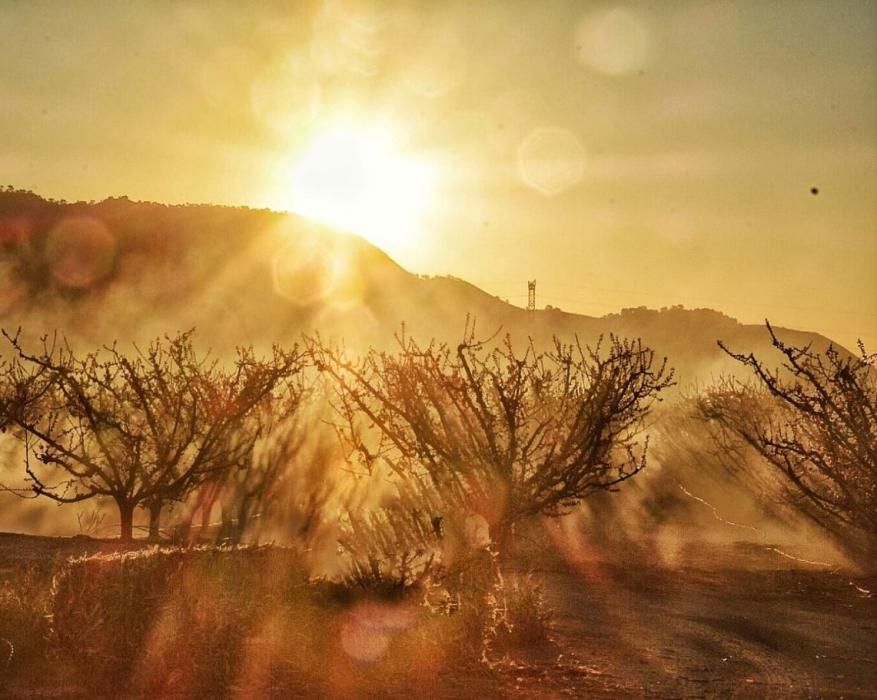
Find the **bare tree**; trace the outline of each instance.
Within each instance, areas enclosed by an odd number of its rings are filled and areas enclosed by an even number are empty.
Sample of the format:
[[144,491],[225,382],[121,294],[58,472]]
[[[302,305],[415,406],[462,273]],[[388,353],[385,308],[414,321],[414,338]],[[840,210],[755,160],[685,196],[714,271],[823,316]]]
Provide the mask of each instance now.
[[600,343],[594,349],[555,340],[553,352],[539,353],[531,345],[517,352],[509,339],[491,350],[469,330],[456,349],[434,342],[424,347],[401,335],[397,354],[371,352],[355,361],[315,339],[309,343],[318,368],[335,378],[343,436],[357,455],[370,469],[383,464],[402,482],[418,481],[417,489],[430,484],[449,507],[480,511],[490,523],[495,540],[502,541],[513,523],[529,516],[562,514],[595,491],[611,489],[640,471],[646,464],[647,441],[638,440],[643,421],[660,392],[672,384],[672,373],[664,362],[655,366],[655,353],[640,342],[610,338],[605,354]]
[[734,353],[720,342],[720,347],[733,358],[752,369],[758,384],[754,386],[727,380],[707,392],[700,401],[700,415],[714,421],[753,447],[786,478],[807,514],[836,535],[853,534],[858,538],[864,537],[864,546],[869,557],[877,546],[877,373],[877,355],[867,353],[860,342],[858,355],[850,355],[832,346],[822,353],[815,352],[810,346],[796,347],[784,343],[766,323],[772,344],[783,356],[782,368],[771,370],[752,354]]
[[135,508],[149,508],[152,533],[157,532],[161,510],[166,502],[181,499],[205,480],[239,461],[239,453],[250,448],[246,440],[232,440],[252,411],[286,377],[300,370],[301,360],[297,350],[286,352],[276,348],[269,359],[257,359],[251,349],[239,349],[229,367],[208,356],[199,356],[192,346],[192,332],[154,341],[147,349],[127,358],[115,345],[78,356],[65,341],[43,339],[41,350],[32,354],[23,348],[18,338],[5,334],[17,355],[5,371],[7,418],[25,443],[26,473],[34,493],[61,503],[75,503],[95,497],[111,497],[119,508],[121,540],[131,541]]

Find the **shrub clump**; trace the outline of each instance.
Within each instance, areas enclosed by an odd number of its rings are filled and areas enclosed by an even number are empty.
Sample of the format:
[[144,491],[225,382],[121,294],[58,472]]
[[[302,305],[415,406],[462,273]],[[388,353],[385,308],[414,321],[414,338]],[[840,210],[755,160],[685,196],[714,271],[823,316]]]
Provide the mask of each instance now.
[[517,650],[548,645],[552,643],[551,634],[552,614],[545,601],[543,589],[534,579],[532,574],[518,575],[513,579],[505,578],[494,597],[495,623],[490,630],[489,640],[493,649],[497,651]]
[[545,602],[542,589],[529,574],[514,576],[503,573],[497,552],[488,548],[474,553],[464,561],[432,579],[425,596],[425,606],[436,616],[445,618],[446,622],[442,627],[445,647],[456,650],[462,660],[478,659],[489,665],[499,658],[533,647],[551,646],[551,612]]

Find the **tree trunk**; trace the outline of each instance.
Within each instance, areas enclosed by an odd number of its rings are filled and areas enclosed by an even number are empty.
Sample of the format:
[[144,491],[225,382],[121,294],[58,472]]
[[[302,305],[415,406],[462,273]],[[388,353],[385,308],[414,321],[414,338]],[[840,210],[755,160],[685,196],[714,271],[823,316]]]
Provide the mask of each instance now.
[[200,534],[202,538],[205,537],[210,526],[210,518],[216,498],[212,491],[212,485],[208,487],[210,490],[202,505],[201,516],[201,529]]
[[156,541],[160,540],[160,519],[163,502],[160,500],[152,502],[149,506],[149,539],[152,541]]
[[237,523],[235,525],[235,543],[237,544],[241,543],[244,534],[249,524],[249,505],[246,500],[241,505],[238,511]]
[[120,515],[120,541],[124,543],[129,543],[133,541],[133,517],[135,508],[133,503],[126,501],[116,500]]
[[500,560],[504,562],[508,560],[510,552],[509,551],[513,541],[514,533],[514,524],[506,521],[501,521],[490,527],[490,536],[493,547],[499,556]]

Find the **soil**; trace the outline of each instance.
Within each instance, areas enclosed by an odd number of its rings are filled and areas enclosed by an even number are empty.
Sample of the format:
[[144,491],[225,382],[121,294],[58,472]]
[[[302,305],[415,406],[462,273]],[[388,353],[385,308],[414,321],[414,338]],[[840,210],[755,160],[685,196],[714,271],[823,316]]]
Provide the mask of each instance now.
[[877,604],[871,592],[877,589],[877,580],[856,580],[831,572],[815,572],[796,569],[751,571],[687,569],[669,571],[636,567],[598,566],[577,575],[567,571],[544,575],[548,600],[554,609],[558,646],[578,662],[587,683],[580,683],[590,697],[719,698],[745,697],[760,698],[877,698]]

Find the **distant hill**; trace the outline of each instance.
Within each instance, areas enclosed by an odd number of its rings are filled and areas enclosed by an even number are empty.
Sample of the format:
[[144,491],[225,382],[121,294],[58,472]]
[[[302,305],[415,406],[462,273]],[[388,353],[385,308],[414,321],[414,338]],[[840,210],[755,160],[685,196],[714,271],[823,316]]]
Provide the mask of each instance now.
[[[321,227],[295,216],[263,210],[206,205],[171,206],[113,198],[95,203],[49,201],[30,192],[0,190],[0,325],[10,330],[20,326],[29,339],[59,330],[76,342],[144,341],[158,334],[197,326],[199,339],[219,353],[240,343],[293,342],[303,332],[320,331],[324,336],[342,338],[350,347],[388,347],[401,327],[416,337],[455,341],[461,338],[467,317],[476,319],[480,335],[489,336],[500,328],[518,341],[531,337],[540,347],[556,335],[568,338],[575,334],[589,344],[605,333],[641,337],[676,367],[682,385],[738,369],[715,345],[720,338],[732,347],[771,357],[767,334],[762,326],[744,325],[716,310],[674,308],[659,311],[640,307],[597,318],[550,309],[538,310],[533,316],[456,277],[419,277],[401,268],[382,251],[360,238]],[[828,340],[816,334],[778,329],[789,342],[827,346]]]

